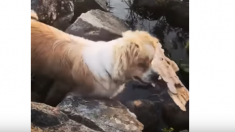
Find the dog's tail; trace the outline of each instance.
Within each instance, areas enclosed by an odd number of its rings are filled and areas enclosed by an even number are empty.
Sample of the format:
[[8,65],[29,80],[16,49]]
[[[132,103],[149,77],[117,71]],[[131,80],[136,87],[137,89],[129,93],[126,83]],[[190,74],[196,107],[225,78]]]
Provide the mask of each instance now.
[[35,11],[31,10],[31,19],[38,20],[38,16]]

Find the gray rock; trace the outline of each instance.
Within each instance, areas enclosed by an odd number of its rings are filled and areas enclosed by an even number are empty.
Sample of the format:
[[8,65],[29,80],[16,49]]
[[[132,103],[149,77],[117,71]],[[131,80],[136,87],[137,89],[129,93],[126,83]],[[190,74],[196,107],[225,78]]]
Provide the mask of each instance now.
[[67,114],[69,118],[74,120],[75,121],[83,124],[90,128],[91,128],[98,131],[111,132],[141,132],[143,128],[143,125],[137,120],[135,115],[128,110],[127,108],[117,101],[111,100],[96,100],[88,99],[84,100],[80,98],[77,96],[69,95],[57,106],[59,110]]
[[120,37],[122,33],[123,32],[129,29],[127,27],[124,23],[125,22],[121,20],[114,16],[110,13],[105,12],[100,10],[92,10],[85,13],[82,13],[73,24],[66,29],[66,32],[71,34],[89,39],[96,41],[100,40],[107,41]]
[[107,6],[107,0],[95,0],[95,2],[97,2],[104,10],[108,11],[109,10]]
[[106,5],[106,0],[31,0],[31,9],[35,11],[38,15],[41,22],[51,25],[59,29],[64,30],[74,21],[75,21],[78,16],[82,13],[86,12],[92,9],[99,9],[105,11],[109,10],[108,9]]
[[74,22],[77,18],[77,17],[81,15],[81,14],[93,9],[96,9],[104,11],[108,11],[108,7],[106,6],[107,0],[73,0],[74,2],[74,7],[75,5],[74,12],[74,16],[72,20],[70,21]]
[[34,132],[53,132],[57,131],[62,132],[79,132],[77,131],[84,132],[98,132],[100,131],[93,130],[85,126],[80,123],[74,121],[68,118],[68,116],[62,112],[56,113],[52,111],[54,108],[44,104],[39,103],[31,102],[31,131]]
[[[55,26],[56,27],[62,30],[67,27],[69,26],[69,22],[70,22],[74,14],[74,5],[73,0],[31,0],[31,9],[35,11],[40,19],[38,20],[49,25]],[[56,26],[53,24],[56,23]],[[61,27],[59,26],[64,25]]]

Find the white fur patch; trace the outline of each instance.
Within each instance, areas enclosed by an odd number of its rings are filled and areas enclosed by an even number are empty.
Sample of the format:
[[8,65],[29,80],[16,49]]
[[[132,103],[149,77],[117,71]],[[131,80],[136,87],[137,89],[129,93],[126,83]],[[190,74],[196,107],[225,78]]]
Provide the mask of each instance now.
[[84,47],[83,53],[82,53],[84,61],[87,65],[90,70],[96,78],[98,82],[94,82],[94,84],[95,90],[90,94],[95,96],[97,95],[100,96],[110,97],[110,98],[117,94],[121,92],[124,88],[119,85],[120,84],[116,84],[111,80],[110,76],[112,76],[113,65],[115,60],[114,59],[114,46],[119,43],[115,42],[118,40],[112,40],[114,41],[105,42],[101,41],[97,42],[92,42],[88,44]]
[[106,79],[108,76],[106,72],[107,72],[111,73],[112,69],[112,65],[114,61],[113,58],[114,48],[114,44],[116,43],[110,43],[101,41],[99,42],[92,42],[87,45],[86,46],[83,51],[83,53],[82,53],[84,61],[87,65],[91,71],[95,76],[100,77]]

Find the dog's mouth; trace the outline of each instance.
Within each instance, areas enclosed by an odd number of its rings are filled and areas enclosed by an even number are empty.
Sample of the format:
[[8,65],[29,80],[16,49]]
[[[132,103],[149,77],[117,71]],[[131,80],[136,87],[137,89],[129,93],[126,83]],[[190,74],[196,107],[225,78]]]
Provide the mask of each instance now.
[[143,81],[140,77],[136,76],[134,76],[133,79],[138,82],[142,84],[143,85],[149,85],[151,83]]

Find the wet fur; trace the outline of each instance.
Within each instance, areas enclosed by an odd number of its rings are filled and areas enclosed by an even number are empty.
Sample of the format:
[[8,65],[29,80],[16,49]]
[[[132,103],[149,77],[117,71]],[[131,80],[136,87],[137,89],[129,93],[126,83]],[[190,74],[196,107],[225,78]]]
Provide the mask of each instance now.
[[32,12],[31,15],[31,72],[34,74],[40,74],[45,75],[56,80],[56,82],[50,91],[45,102],[59,98],[62,98],[65,94],[70,92],[79,93],[79,95],[90,97],[104,97],[111,98],[115,96],[124,89],[124,85],[127,81],[132,80],[133,76],[137,76],[149,82],[149,76],[151,73],[151,62],[154,56],[155,49],[157,48],[158,39],[153,37],[146,32],[140,31],[128,31],[123,33],[123,37],[108,42],[100,41],[96,42],[68,34],[48,25],[42,23],[38,21],[37,14]]

